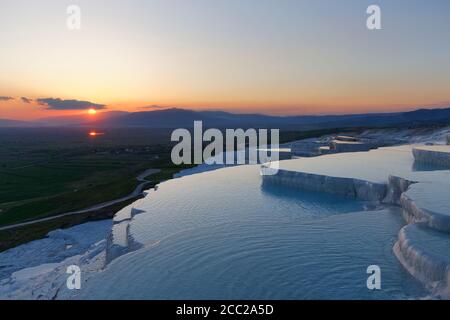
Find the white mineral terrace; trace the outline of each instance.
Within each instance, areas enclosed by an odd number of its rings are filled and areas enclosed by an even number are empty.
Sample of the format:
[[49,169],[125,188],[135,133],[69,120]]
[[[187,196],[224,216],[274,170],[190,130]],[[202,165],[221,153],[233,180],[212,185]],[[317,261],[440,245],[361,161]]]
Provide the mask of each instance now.
[[421,146],[413,148],[413,154],[416,161],[422,163],[441,166],[450,167],[450,145],[433,145],[431,146]]
[[358,141],[342,140],[336,140],[338,139],[331,141],[330,145],[330,149],[335,150],[335,152],[350,152],[367,151],[373,148],[375,146],[371,144],[370,143]]
[[[450,166],[446,166],[445,157],[450,158],[450,146],[408,146],[382,148],[367,152],[347,153],[326,155],[314,158],[302,158],[278,162],[280,171],[275,175],[263,175],[263,183],[273,183],[293,188],[331,193],[360,199],[380,202],[389,205],[400,205],[407,224],[399,233],[399,237],[394,249],[395,254],[406,270],[428,287],[434,295],[450,299]],[[269,165],[262,165],[263,174]],[[438,162],[429,157],[439,158]]]

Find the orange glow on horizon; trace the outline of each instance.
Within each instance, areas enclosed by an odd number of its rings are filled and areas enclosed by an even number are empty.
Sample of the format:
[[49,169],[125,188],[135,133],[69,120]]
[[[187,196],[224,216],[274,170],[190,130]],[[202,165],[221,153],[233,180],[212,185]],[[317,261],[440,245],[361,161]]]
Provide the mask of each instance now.
[[[354,114],[382,112],[401,112],[413,110],[420,108],[444,108],[450,106],[450,99],[444,96],[434,99],[427,97],[402,99],[401,97],[386,99],[363,98],[357,97],[353,100],[347,96],[338,98],[330,101],[325,98],[321,99],[307,99],[303,101],[287,100],[268,100],[263,103],[252,99],[241,101],[237,98],[223,102],[212,100],[196,100],[191,102],[180,99],[164,100],[135,100],[128,102],[126,100],[112,101],[95,97],[82,97],[84,99],[96,102],[100,101],[107,106],[106,110],[100,110],[93,108],[89,108],[81,110],[50,110],[35,103],[25,103],[16,97],[25,96],[35,99],[32,95],[20,92],[15,94],[16,98],[9,101],[0,101],[0,119],[6,119],[28,121],[32,121],[43,118],[80,116],[88,118],[93,121],[101,120],[108,112],[115,111],[135,112],[150,111],[160,111],[165,109],[176,108],[198,111],[225,111],[233,113],[257,113],[280,116],[301,115]],[[369,102],[363,100],[370,100]]]

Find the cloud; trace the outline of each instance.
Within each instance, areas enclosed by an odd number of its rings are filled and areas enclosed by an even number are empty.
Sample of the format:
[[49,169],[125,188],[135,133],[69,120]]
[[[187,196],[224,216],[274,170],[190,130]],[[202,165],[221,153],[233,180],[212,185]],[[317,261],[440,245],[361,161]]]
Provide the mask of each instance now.
[[157,105],[150,105],[148,106],[144,106],[140,108],[145,109],[161,109],[168,108],[163,106]]
[[38,104],[47,106],[47,110],[82,110],[91,108],[100,109],[105,109],[107,105],[93,103],[88,101],[72,100],[64,100],[57,98],[41,98],[36,100]]
[[33,100],[26,97],[21,97],[22,102],[29,104],[33,102]]
[[15,98],[8,96],[0,96],[0,101],[7,101],[12,100]]

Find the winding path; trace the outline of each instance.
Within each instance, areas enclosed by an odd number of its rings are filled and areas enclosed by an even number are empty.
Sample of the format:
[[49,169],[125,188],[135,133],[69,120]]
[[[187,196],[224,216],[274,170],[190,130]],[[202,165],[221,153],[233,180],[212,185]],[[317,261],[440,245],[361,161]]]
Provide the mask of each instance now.
[[129,200],[136,197],[140,195],[143,191],[144,186],[150,181],[145,179],[147,176],[155,174],[160,172],[160,169],[148,169],[142,173],[136,178],[140,183],[131,194],[117,199],[95,205],[81,210],[69,212],[57,215],[25,222],[6,226],[0,227],[0,231],[4,231],[14,229],[20,227],[31,225],[37,223],[48,221],[68,216],[74,215],[96,211],[113,205],[119,203]]

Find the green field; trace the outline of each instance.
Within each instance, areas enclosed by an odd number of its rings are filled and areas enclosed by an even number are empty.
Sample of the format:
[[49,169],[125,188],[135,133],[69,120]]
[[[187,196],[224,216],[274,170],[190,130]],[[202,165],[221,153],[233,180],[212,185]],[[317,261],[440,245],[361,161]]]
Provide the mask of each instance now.
[[155,134],[149,139],[142,136],[142,132],[127,132],[126,138],[119,138],[99,137],[94,139],[77,130],[64,131],[62,135],[57,134],[64,129],[56,129],[43,132],[28,131],[28,135],[21,131],[15,135],[10,131],[0,137],[2,147],[0,154],[0,226],[21,222],[86,208],[93,205],[123,197],[131,193],[139,183],[135,178],[148,168],[160,168],[162,172],[149,179],[157,181],[170,178],[172,174],[183,168],[172,166],[170,160],[170,148],[167,141],[162,138],[155,139]]

